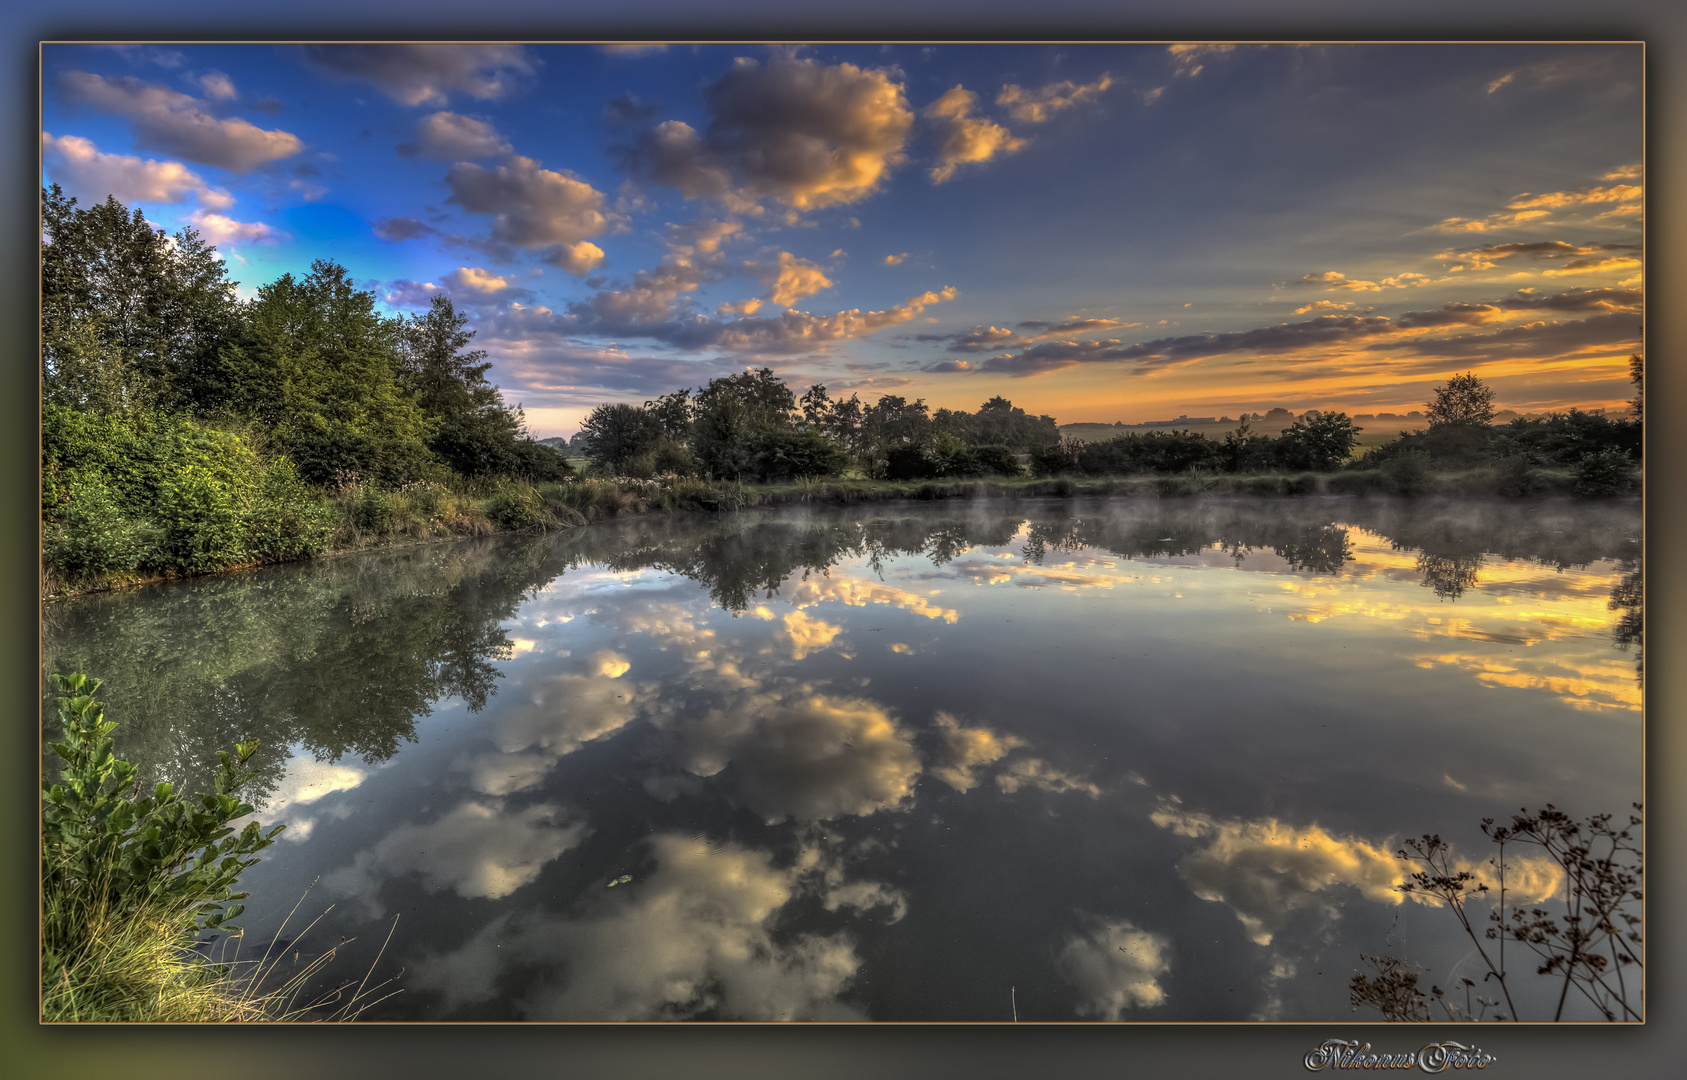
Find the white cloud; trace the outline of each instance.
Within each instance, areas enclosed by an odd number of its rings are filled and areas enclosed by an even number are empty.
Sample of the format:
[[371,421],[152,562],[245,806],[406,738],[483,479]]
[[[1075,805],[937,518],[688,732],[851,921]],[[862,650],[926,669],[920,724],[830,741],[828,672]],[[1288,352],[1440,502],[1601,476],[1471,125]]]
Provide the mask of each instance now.
[[603,194],[581,179],[565,173],[544,169],[531,159],[515,156],[491,169],[463,161],[450,168],[445,181],[453,193],[447,201],[461,206],[468,212],[493,215],[492,239],[523,248],[540,248],[555,245],[573,246],[608,229]]
[[493,295],[510,287],[510,283],[507,279],[480,268],[460,267],[443,276],[442,280],[452,289],[484,295]]
[[201,209],[189,214],[188,219],[206,243],[219,247],[236,243],[278,239],[283,234],[263,223],[237,221],[228,217]]
[[1014,137],[1007,129],[987,119],[970,115],[977,100],[977,95],[957,85],[926,107],[922,114],[935,130],[939,143],[938,163],[928,174],[934,184],[950,180],[960,165],[983,163],[998,155],[1016,152],[1027,145],[1026,140]]
[[398,146],[399,152],[410,156],[417,155],[435,160],[457,162],[512,153],[512,146],[488,122],[446,111],[439,111],[417,120],[415,142]]
[[788,252],[779,252],[777,270],[769,279],[763,281],[771,286],[770,302],[787,307],[822,290],[832,287],[833,283],[816,263],[794,256]]
[[1078,989],[1083,998],[1078,1009],[1079,1014],[1116,1022],[1129,1010],[1163,1005],[1166,996],[1159,980],[1170,971],[1170,940],[1167,936],[1138,929],[1129,919],[1110,920],[1088,917],[1084,933],[1070,935],[1057,960],[1062,975]]
[[369,849],[358,853],[352,864],[323,875],[322,884],[330,893],[357,899],[377,918],[382,908],[376,897],[383,879],[416,872],[430,893],[450,889],[465,898],[499,899],[536,880],[544,865],[582,842],[590,832],[583,822],[573,820],[559,807],[547,803],[512,810],[500,801],[468,800],[428,825],[400,825]]
[[240,118],[219,119],[208,112],[196,98],[133,78],[106,79],[98,75],[75,71],[63,73],[59,81],[66,100],[125,117],[131,123],[139,148],[156,150],[238,172],[247,172],[269,162],[293,156],[304,148],[300,139],[287,131],[261,129]]
[[1009,108],[1009,114],[1014,120],[1025,123],[1042,123],[1052,118],[1054,114],[1077,105],[1094,103],[1114,83],[1112,77],[1105,73],[1094,82],[1081,85],[1068,80],[1050,84],[1035,90],[1028,91],[1015,84],[1005,84],[995,103]]
[[104,202],[109,195],[124,203],[149,202],[179,204],[191,197],[206,209],[227,209],[236,201],[226,190],[212,187],[180,162],[148,160],[137,157],[100,152],[91,140],[75,136],[58,137],[42,132],[42,149],[49,175],[67,191],[85,204]]

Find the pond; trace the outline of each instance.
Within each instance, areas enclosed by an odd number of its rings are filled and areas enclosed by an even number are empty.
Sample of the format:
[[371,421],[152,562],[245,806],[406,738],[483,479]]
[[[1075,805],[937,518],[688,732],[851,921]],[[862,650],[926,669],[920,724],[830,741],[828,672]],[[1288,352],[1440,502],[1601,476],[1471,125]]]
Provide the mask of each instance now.
[[[85,598],[48,607],[45,666],[101,676],[121,750],[153,777],[203,785],[220,749],[251,735],[263,740],[251,800],[286,832],[246,876],[248,940],[279,938],[302,961],[345,938],[328,980],[404,975],[366,1018],[392,1020],[847,1019],[946,1021],[1377,1019],[1348,1005],[1361,954],[1406,957],[1442,986],[1486,971],[1448,911],[1402,897],[1402,839],[1437,833],[1472,867],[1493,854],[1479,823],[1552,803],[1572,814],[1623,813],[1642,798],[1639,504],[1305,500],[916,503],[604,522],[578,531],[408,548]],[[1563,891],[1545,867],[1517,863],[1512,893],[1550,906]],[[1546,1019],[1557,991],[1518,977],[1519,1012]]]

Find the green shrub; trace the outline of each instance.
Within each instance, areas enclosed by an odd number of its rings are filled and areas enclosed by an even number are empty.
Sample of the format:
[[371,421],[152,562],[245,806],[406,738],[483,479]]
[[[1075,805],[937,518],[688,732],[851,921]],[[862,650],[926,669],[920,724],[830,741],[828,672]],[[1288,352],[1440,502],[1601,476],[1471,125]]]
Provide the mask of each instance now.
[[157,556],[161,569],[183,574],[199,574],[239,565],[249,560],[244,544],[242,515],[226,483],[202,466],[191,464],[182,468],[158,491],[157,504],[163,532]]
[[[115,755],[109,722],[95,696],[101,684],[80,674],[55,675],[64,739],[51,747],[63,762],[59,779],[42,783],[41,926],[43,1019],[156,1018],[159,999],[173,988],[191,988],[195,980],[215,979],[219,972],[184,954],[201,929],[239,929],[227,921],[242,913],[234,883],[284,827],[263,832],[255,820],[236,833],[230,824],[255,811],[239,798],[257,742],[239,743],[233,756],[221,751],[213,791],[183,800],[167,782],[142,795],[135,765]],[[127,951],[148,944],[121,938],[138,927],[156,946],[144,969],[110,961],[114,936]],[[131,977],[118,983],[118,972]]]
[[1432,481],[1431,457],[1422,449],[1408,449],[1381,463],[1380,472],[1397,493],[1409,496],[1420,494],[1429,487]]
[[394,501],[391,495],[374,484],[361,484],[350,507],[350,517],[357,530],[379,536],[391,531],[397,517]]
[[299,477],[291,462],[284,457],[270,463],[259,486],[258,493],[245,514],[246,548],[251,556],[271,562],[288,561],[310,557],[325,549],[334,527],[334,512]]
[[1639,477],[1627,454],[1618,449],[1604,449],[1584,457],[1574,467],[1574,490],[1577,495],[1586,498],[1614,496],[1633,492],[1639,487]]
[[540,493],[530,485],[510,483],[500,486],[487,501],[485,510],[488,516],[502,528],[510,530],[521,530],[546,527],[552,521]]
[[123,513],[114,494],[97,472],[74,484],[74,492],[61,506],[59,523],[49,531],[49,562],[58,573],[69,580],[134,572],[158,538],[156,529]]

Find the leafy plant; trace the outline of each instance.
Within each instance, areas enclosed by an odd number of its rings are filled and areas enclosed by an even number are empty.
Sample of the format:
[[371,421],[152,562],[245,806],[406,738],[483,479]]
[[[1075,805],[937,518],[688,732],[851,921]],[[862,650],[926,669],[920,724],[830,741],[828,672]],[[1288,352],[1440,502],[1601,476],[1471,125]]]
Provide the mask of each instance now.
[[249,777],[248,763],[257,749],[257,742],[238,743],[233,756],[221,751],[212,791],[184,799],[165,781],[144,795],[136,779],[137,766],[115,755],[111,733],[117,724],[106,720],[96,695],[102,684],[81,674],[54,675],[64,739],[51,747],[63,762],[59,779],[43,783],[42,844],[42,986],[63,991],[87,972],[75,961],[88,953],[88,935],[94,927],[143,925],[169,942],[169,952],[178,955],[201,929],[239,930],[231,921],[244,911],[234,883],[285,826],[263,831],[255,820],[236,832],[231,823],[255,812],[238,794]]
[[[1496,983],[1507,1010],[1494,1019],[1519,1018],[1508,981],[1504,944],[1509,940],[1527,948],[1540,961],[1536,974],[1561,979],[1553,1020],[1561,1020],[1572,988],[1608,1020],[1642,1020],[1639,983],[1631,986],[1625,968],[1643,969],[1641,919],[1630,907],[1642,901],[1643,853],[1632,832],[1643,824],[1641,804],[1635,803],[1626,828],[1613,827],[1611,814],[1596,815],[1579,822],[1550,804],[1538,812],[1514,815],[1509,827],[1484,818],[1482,830],[1501,850],[1490,863],[1498,872],[1498,898],[1486,919],[1491,924],[1479,936],[1467,903],[1495,891],[1472,871],[1455,866],[1449,845],[1435,834],[1407,841],[1396,857],[1418,867],[1399,891],[1435,898],[1455,916],[1488,970],[1482,981]],[[1376,1008],[1391,1020],[1428,1020],[1430,1000],[1416,986],[1416,974],[1399,958],[1362,956],[1378,975],[1355,974],[1351,983],[1351,1004]],[[1517,844],[1539,847],[1565,874],[1565,911],[1557,916],[1542,907],[1512,909],[1506,902],[1506,847]],[[1467,1000],[1463,1009],[1449,1001],[1440,986],[1430,992],[1451,1019],[1480,1019],[1501,1001],[1478,997],[1483,1012],[1472,1015],[1468,991],[1477,984],[1464,978]]]

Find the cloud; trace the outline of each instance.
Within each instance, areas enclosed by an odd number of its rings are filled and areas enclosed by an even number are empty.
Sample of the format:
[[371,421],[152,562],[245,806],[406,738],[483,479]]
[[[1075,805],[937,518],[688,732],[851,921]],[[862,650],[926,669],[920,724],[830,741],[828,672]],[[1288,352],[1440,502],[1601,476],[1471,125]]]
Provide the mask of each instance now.
[[911,804],[915,783],[922,767],[910,734],[899,727],[882,705],[863,699],[814,694],[793,695],[753,694],[709,713],[702,721],[681,732],[683,767],[694,775],[706,777],[718,774],[730,763],[736,776],[738,798],[770,824],[793,818],[799,821],[822,821],[846,815],[861,816],[906,809]]
[[1568,322],[1539,321],[1486,334],[1473,334],[1450,338],[1416,338],[1370,346],[1371,349],[1400,349],[1417,355],[1451,359],[1492,359],[1506,357],[1549,357],[1594,348],[1638,345],[1641,339],[1640,323],[1633,313],[1598,314],[1584,320]]
[[607,55],[628,56],[637,56],[655,52],[664,52],[669,48],[669,44],[664,42],[617,42],[604,44],[599,47],[600,51]]
[[1515,79],[1516,72],[1510,72],[1503,76],[1490,82],[1487,87],[1487,93],[1492,94]]
[[[1340,905],[1329,893],[1343,887],[1355,888],[1366,900],[1398,906],[1407,897],[1396,888],[1405,880],[1402,861],[1393,856],[1390,843],[1374,844],[1356,837],[1335,835],[1314,824],[1301,829],[1269,817],[1258,821],[1224,820],[1185,810],[1171,799],[1150,815],[1154,823],[1180,836],[1203,840],[1206,846],[1185,855],[1178,863],[1178,874],[1199,898],[1227,905],[1256,944],[1269,945],[1295,911],[1313,908],[1329,921],[1339,917]],[[1547,858],[1519,858],[1515,879],[1508,861],[1507,887],[1523,902],[1538,902],[1552,895],[1562,881]],[[1486,863],[1462,861],[1459,868],[1481,873]]]
[[188,215],[188,220],[206,243],[219,247],[239,243],[280,239],[282,234],[264,223],[242,222],[201,208]]
[[1502,308],[1489,304],[1473,304],[1456,302],[1444,305],[1440,308],[1424,312],[1405,312],[1394,321],[1395,326],[1402,328],[1419,328],[1452,325],[1478,325],[1496,320],[1503,316]]
[[937,762],[930,770],[931,774],[959,792],[966,792],[979,784],[978,770],[1003,758],[1013,749],[1027,745],[1025,741],[1013,735],[1000,735],[987,728],[964,728],[950,713],[938,712],[934,720],[942,743]]
[[1637,163],[1618,167],[1600,178],[1607,181],[1639,179],[1643,176],[1643,168],[1641,164]]
[[975,370],[1025,377],[1085,363],[1124,361],[1139,361],[1139,372],[1237,351],[1279,352],[1335,343],[1382,333],[1393,325],[1385,316],[1322,316],[1308,321],[1227,333],[1207,333],[1158,339],[1127,346],[1116,340],[1081,342],[1053,342],[1036,345],[1017,354],[1003,354],[984,361]]
[[512,146],[488,122],[442,110],[417,120],[415,142],[397,146],[400,155],[421,156],[434,160],[458,162],[512,153]]
[[388,290],[383,298],[385,303],[394,306],[428,307],[433,296],[439,293],[440,287],[432,282],[421,283],[406,279],[398,279],[388,284]]
[[810,616],[798,609],[786,615],[783,620],[783,636],[789,641],[792,660],[802,660],[812,653],[829,648],[843,628]]
[[1320,285],[1330,289],[1336,289],[1362,291],[1377,291],[1382,287],[1377,282],[1349,279],[1343,273],[1335,271],[1326,271],[1321,273],[1304,275],[1295,285]]
[[604,195],[582,180],[570,174],[544,169],[531,159],[515,155],[491,169],[469,162],[457,162],[447,173],[446,182],[453,192],[447,201],[462,206],[467,212],[493,215],[492,240],[524,249],[555,247],[546,260],[569,272],[581,276],[602,262],[605,254],[587,239],[605,232],[609,223],[604,211]]
[[1609,243],[1578,245],[1560,241],[1537,241],[1482,245],[1473,248],[1447,249],[1434,256],[1439,261],[1458,262],[1449,271],[1492,269],[1499,260],[1519,256],[1536,261],[1571,260],[1559,270],[1599,269],[1610,265],[1639,266],[1637,255],[1642,247],[1637,243]]
[[865,70],[848,63],[826,66],[807,59],[781,58],[762,64],[742,58],[705,93],[710,119],[703,135],[682,121],[668,120],[645,134],[629,152],[629,166],[659,183],[676,188],[687,198],[719,197],[732,209],[747,210],[759,199],[773,198],[798,211],[857,202],[874,193],[892,168],[904,160],[904,144],[914,119],[901,87],[883,70]]
[[954,336],[947,349],[952,352],[978,352],[999,349],[1021,340],[1012,330],[990,326]]
[[494,275],[481,268],[460,267],[441,278],[453,290],[480,294],[484,296],[492,295],[509,288],[510,284],[506,278]]
[[1021,787],[1033,788],[1057,794],[1075,791],[1087,794],[1093,798],[1099,797],[1101,790],[1097,785],[1081,777],[1061,771],[1042,759],[1030,758],[1015,761],[995,777],[996,784],[1004,793],[1015,794]]
[[720,221],[708,218],[701,218],[682,225],[669,225],[670,238],[669,243],[670,251],[683,256],[699,255],[712,256],[720,252],[724,242],[734,236],[742,235],[743,229],[741,223],[732,220]]
[[1201,58],[1224,55],[1236,49],[1237,45],[1229,43],[1174,43],[1167,48],[1178,75],[1195,77],[1205,68]]
[[1505,310],[1550,310],[1568,312],[1627,312],[1638,313],[1643,310],[1644,294],[1640,289],[1598,288],[1594,289],[1574,289],[1552,294],[1539,294],[1533,289],[1520,289],[1513,296],[1494,302]]
[[42,153],[52,179],[86,204],[102,203],[110,195],[127,205],[139,202],[180,204],[190,197],[207,209],[225,209],[236,201],[226,190],[212,187],[179,162],[150,160],[100,152],[92,141],[76,136],[58,137],[42,132]]
[[213,72],[200,77],[198,81],[206,98],[215,101],[232,101],[238,99],[238,94],[231,79],[225,74],[218,72]]
[[618,124],[635,123],[649,118],[656,112],[657,106],[653,103],[643,101],[633,95],[622,95],[611,100],[605,107],[604,116],[607,122]]
[[1056,113],[1076,105],[1093,103],[1114,83],[1112,77],[1105,73],[1092,83],[1080,85],[1068,80],[1050,84],[1036,90],[1028,91],[1015,84],[1004,85],[996,100],[996,105],[1008,107],[1011,118],[1023,123],[1040,123],[1048,121]]
[[885,604],[921,617],[953,624],[958,621],[959,611],[935,605],[925,596],[882,583],[859,578],[826,576],[789,582],[781,588],[780,594],[796,607],[805,608],[827,602],[834,602],[856,607],[874,604]]
[[1170,971],[1170,940],[1166,936],[1141,930],[1127,919],[1108,920],[1085,915],[1085,931],[1069,936],[1056,961],[1063,976],[1077,988],[1082,998],[1077,1013],[1114,1022],[1122,1019],[1127,1010],[1164,1004],[1166,995],[1158,980]]
[[238,172],[248,172],[268,162],[294,156],[304,148],[297,136],[278,130],[263,130],[240,118],[218,119],[205,109],[199,99],[130,77],[108,80],[98,75],[72,71],[61,74],[60,87],[67,101],[125,117],[134,131],[138,146]]
[[922,114],[934,130],[939,143],[937,164],[928,174],[934,184],[950,180],[960,165],[983,163],[998,155],[1016,152],[1028,144],[1026,140],[1015,137],[1005,128],[981,117],[972,116],[971,111],[977,100],[977,95],[957,85],[925,108]]
[[332,75],[365,80],[402,105],[446,105],[451,92],[463,93],[480,100],[497,100],[510,96],[522,81],[520,77],[534,74],[535,64],[521,45],[486,43],[408,43],[400,44],[312,44],[304,46],[304,56],[319,70]]
[[797,257],[787,252],[780,252],[776,272],[762,280],[771,286],[771,292],[768,298],[772,303],[788,307],[800,300],[824,289],[832,287],[832,283],[817,264]]
[[645,337],[688,350],[715,348],[750,355],[781,355],[823,350],[832,342],[855,339],[910,321],[931,305],[952,299],[959,294],[953,287],[912,297],[885,311],[846,310],[823,316],[790,309],[776,316],[719,320],[675,310],[674,304],[680,293],[695,290],[704,275],[697,267],[665,263],[655,271],[635,273],[631,288],[601,291],[586,300],[570,303],[568,314],[560,318],[559,330],[612,338]]
[[[1433,227],[1434,231],[1449,233],[1482,233],[1525,225],[1546,226],[1554,211],[1578,212],[1587,208],[1616,203],[1618,207],[1596,216],[1595,220],[1637,216],[1644,193],[1642,185],[1613,184],[1609,186],[1590,185],[1579,189],[1538,194],[1522,193],[1512,199],[1504,210],[1480,219],[1456,217],[1446,218]],[[1638,168],[1626,167],[1605,176],[1605,180],[1638,179]],[[1631,169],[1635,170],[1633,176],[1626,175]]]
[[437,231],[434,227],[412,218],[399,217],[383,219],[372,226],[375,236],[383,241],[394,243],[430,235],[437,235]]
[[582,821],[573,820],[564,809],[548,803],[512,810],[499,800],[468,800],[427,826],[407,824],[394,829],[369,849],[358,853],[351,865],[324,874],[322,884],[329,893],[358,898],[377,918],[381,909],[376,896],[383,878],[413,873],[421,875],[423,887],[431,893],[450,889],[465,898],[499,899],[536,880],[544,865],[582,842],[590,832]]
[[887,254],[882,261],[882,265],[898,265],[905,261],[908,254],[907,252],[896,254]]
[[[538,910],[526,917],[494,922],[452,953],[427,957],[416,966],[415,985],[444,994],[447,1008],[493,998],[501,972],[524,963],[536,965],[539,976],[517,1003],[525,1018],[535,1020],[604,1021],[673,1020],[712,1016],[727,1020],[862,1020],[860,1013],[837,1000],[853,981],[861,963],[846,933],[778,932],[782,912],[794,898],[812,893],[814,870],[808,866],[775,867],[772,855],[729,841],[714,847],[704,838],[663,833],[649,838],[649,871],[633,882],[591,896],[586,914],[570,918]],[[876,883],[842,883],[828,892],[841,908],[855,898],[867,902]]]
[[1349,302],[1341,302],[1326,300],[1317,300],[1294,310],[1293,314],[1300,315],[1316,312],[1358,312],[1362,310],[1359,305]]

